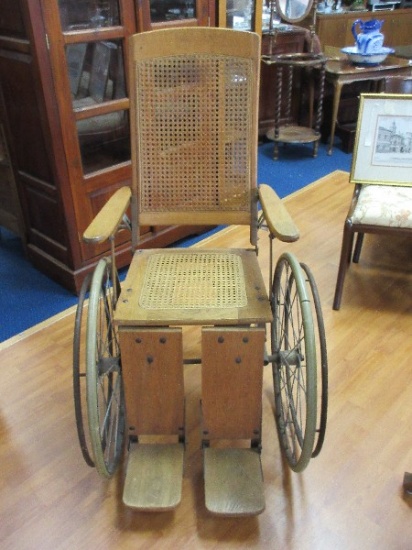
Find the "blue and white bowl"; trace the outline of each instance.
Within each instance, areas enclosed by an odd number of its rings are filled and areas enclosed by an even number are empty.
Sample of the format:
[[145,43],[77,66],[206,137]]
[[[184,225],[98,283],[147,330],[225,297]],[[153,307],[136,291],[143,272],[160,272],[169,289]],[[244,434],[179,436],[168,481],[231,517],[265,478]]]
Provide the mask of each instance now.
[[349,47],[345,47],[340,50],[347,55],[349,59],[353,64],[360,65],[378,65],[384,61],[388,55],[394,53],[394,49],[387,47],[383,47],[379,50],[374,52],[364,54],[359,52],[357,46],[353,46]]

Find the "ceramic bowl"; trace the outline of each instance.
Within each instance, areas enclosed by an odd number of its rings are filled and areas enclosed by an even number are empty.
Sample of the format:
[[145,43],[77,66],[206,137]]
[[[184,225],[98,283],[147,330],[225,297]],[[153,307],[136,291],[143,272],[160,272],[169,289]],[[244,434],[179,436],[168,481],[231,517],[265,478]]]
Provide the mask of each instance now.
[[363,54],[359,52],[356,46],[346,47],[340,50],[347,55],[349,59],[353,64],[360,65],[378,65],[384,61],[389,54],[394,53],[394,49],[386,47],[383,47],[379,50],[375,52]]

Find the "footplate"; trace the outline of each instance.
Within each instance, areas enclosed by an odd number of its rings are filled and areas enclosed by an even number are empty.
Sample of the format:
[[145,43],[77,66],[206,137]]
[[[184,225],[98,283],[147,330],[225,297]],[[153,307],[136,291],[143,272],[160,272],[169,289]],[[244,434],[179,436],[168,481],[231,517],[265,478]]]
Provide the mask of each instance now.
[[179,504],[181,499],[183,468],[184,448],[182,443],[174,444],[134,444],[130,446],[123,496],[123,501],[126,506],[145,511],[151,511],[155,512],[172,510]]
[[257,515],[263,512],[265,507],[263,479],[260,455],[252,449],[241,449],[233,448],[227,449],[205,448],[204,455],[205,497],[206,507],[211,513],[228,516],[244,516]]

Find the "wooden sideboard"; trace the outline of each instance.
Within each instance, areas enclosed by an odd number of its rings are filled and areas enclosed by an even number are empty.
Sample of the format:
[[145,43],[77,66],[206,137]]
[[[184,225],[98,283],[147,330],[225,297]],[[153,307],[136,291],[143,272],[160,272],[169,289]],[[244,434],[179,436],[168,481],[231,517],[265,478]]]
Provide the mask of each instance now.
[[390,11],[382,10],[374,12],[368,11],[357,11],[327,14],[317,13],[316,30],[323,47],[328,46],[342,47],[354,45],[354,38],[351,31],[353,22],[357,19],[368,20],[375,18],[384,21],[381,30],[385,37],[384,46],[392,47],[411,44],[412,14],[412,8],[400,9]]
[[[384,21],[381,30],[385,37],[384,45],[392,47],[407,45],[411,43],[410,35],[412,27],[412,8],[405,9],[370,11],[359,11],[325,14],[317,14],[316,30],[324,50],[329,47],[340,48],[354,45],[354,38],[352,34],[352,25],[356,19],[367,20],[375,18]],[[360,92],[372,91],[371,82],[364,79],[364,81],[346,85],[339,103],[339,111],[336,122],[336,133],[342,140],[342,147],[348,153],[352,152],[355,134],[359,98]],[[330,137],[330,120],[333,116],[332,111],[332,97],[327,94],[325,105],[325,122],[322,134],[325,140]]]

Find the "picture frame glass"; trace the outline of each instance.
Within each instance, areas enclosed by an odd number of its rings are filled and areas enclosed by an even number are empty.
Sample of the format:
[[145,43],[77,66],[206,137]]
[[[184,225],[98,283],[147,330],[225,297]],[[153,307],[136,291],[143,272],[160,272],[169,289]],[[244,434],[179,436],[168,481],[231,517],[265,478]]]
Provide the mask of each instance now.
[[412,95],[406,94],[361,94],[357,127],[350,179],[351,183],[412,186]]

